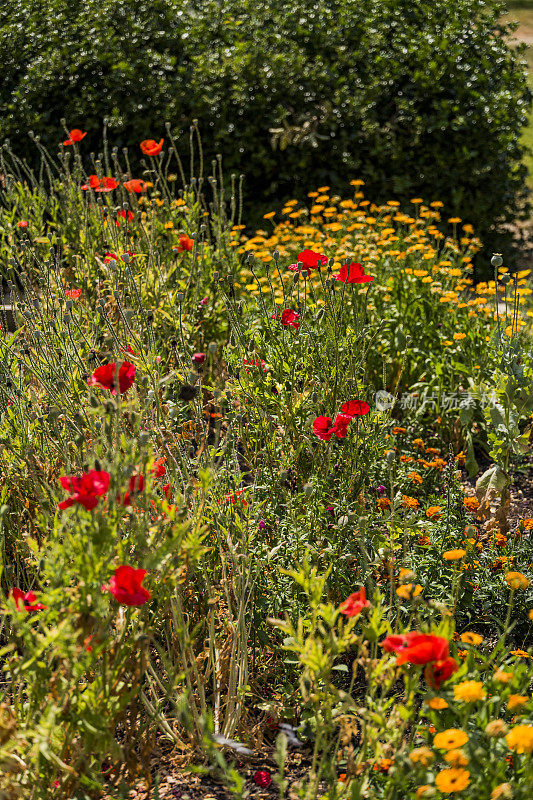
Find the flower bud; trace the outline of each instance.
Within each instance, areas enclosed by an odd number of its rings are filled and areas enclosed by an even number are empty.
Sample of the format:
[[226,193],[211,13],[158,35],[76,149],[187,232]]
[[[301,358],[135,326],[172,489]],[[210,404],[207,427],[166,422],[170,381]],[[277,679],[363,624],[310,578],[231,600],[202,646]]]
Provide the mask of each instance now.
[[489,722],[485,728],[486,735],[492,738],[496,738],[504,736],[508,732],[508,727],[506,723],[503,719],[494,719]]

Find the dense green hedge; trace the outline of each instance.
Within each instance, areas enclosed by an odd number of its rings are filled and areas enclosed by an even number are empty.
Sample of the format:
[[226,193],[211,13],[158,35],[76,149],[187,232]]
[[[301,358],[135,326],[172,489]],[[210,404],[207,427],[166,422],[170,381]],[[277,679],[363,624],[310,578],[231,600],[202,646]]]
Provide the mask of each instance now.
[[[192,118],[198,117],[209,156],[222,151],[227,171],[246,172],[247,207],[259,213],[280,198],[301,195],[316,185],[344,186],[350,178],[363,176],[375,198],[422,196],[445,201],[447,210],[475,224],[482,236],[496,223],[513,218],[522,203],[525,181],[519,133],[527,118],[530,97],[520,59],[509,45],[509,27],[498,22],[503,5],[479,0],[265,0],[87,0],[6,0],[0,12],[0,62],[4,71],[0,85],[0,139],[9,138],[15,151],[30,153],[29,128],[54,147],[63,137],[59,119],[89,132],[83,149],[99,148],[103,117],[110,117],[113,144],[135,146],[142,138],[163,136],[165,119],[177,130],[187,130]],[[279,136],[272,129],[288,130]]]

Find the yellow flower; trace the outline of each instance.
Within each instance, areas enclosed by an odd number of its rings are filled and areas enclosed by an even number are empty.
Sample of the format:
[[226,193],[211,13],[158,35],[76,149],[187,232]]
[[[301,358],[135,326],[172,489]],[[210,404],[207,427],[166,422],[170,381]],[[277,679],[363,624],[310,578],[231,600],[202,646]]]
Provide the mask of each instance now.
[[472,632],[468,631],[460,634],[460,639],[462,642],[474,645],[480,645],[483,641],[483,637],[479,634]]
[[470,782],[470,774],[468,770],[452,768],[441,771],[436,777],[435,782],[438,789],[442,792],[446,793],[461,791],[466,788],[467,788]]
[[485,732],[489,737],[494,738],[500,737],[506,734],[508,730],[508,727],[504,720],[500,719],[495,719],[489,722],[485,728]]
[[365,185],[365,182],[362,180],[360,179],[350,180],[350,185],[355,186],[361,186]]
[[533,621],[533,609],[531,609],[530,611],[529,609],[528,615],[529,619]]
[[491,793],[490,800],[510,800],[514,797],[514,793],[511,784],[507,783],[504,783],[497,786],[493,789]]
[[469,759],[462,749],[455,749],[448,752],[444,755],[444,759],[446,762],[454,767],[464,767],[469,763]]
[[510,651],[510,654],[518,657],[525,658],[532,658],[532,657],[528,652],[523,650],[524,649],[518,649]]
[[507,584],[513,589],[526,589],[529,585],[529,581],[523,574],[519,572],[515,572],[511,571],[506,574],[504,579]]
[[263,216],[264,219],[270,219],[275,216],[276,211],[272,211],[265,214]]
[[431,786],[426,784],[421,786],[417,789],[416,794],[417,800],[420,798],[428,798],[434,796],[435,792],[434,788]]
[[427,701],[427,705],[434,710],[442,710],[449,707],[447,701],[440,697],[434,697]]
[[423,590],[421,584],[415,586],[411,583],[399,586],[396,590],[396,593],[400,598],[408,600],[420,595]]
[[512,710],[521,706],[528,703],[529,699],[527,696],[513,694],[509,696],[509,697],[507,706],[508,710]]
[[480,681],[465,681],[454,686],[454,699],[465,702],[472,702],[482,700],[486,697],[486,693],[483,687],[483,683]]
[[448,223],[453,224],[457,224],[461,222],[462,221],[461,218],[457,217],[453,217],[448,220]]
[[494,672],[493,679],[503,683],[508,683],[513,677],[513,672],[506,672],[502,670],[498,669]]
[[466,338],[466,334],[461,332],[459,332],[453,334],[453,339],[456,340],[461,340],[465,338]]
[[416,764],[420,764],[425,767],[429,765],[434,758],[434,753],[430,748],[426,746],[422,746],[413,750],[409,755],[411,761]]
[[436,734],[433,741],[434,746],[440,749],[451,750],[462,747],[469,739],[468,735],[460,729],[451,728]]
[[533,752],[533,725],[519,725],[514,727],[513,727],[506,737],[506,741],[509,748],[515,752],[520,754]]
[[444,552],[442,558],[447,561],[459,560],[466,555],[466,551],[463,549],[453,549]]

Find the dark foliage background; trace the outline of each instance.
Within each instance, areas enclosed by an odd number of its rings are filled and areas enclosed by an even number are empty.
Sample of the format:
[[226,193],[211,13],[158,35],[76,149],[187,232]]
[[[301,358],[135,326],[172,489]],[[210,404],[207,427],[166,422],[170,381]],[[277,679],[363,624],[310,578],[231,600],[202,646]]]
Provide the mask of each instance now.
[[0,139],[8,138],[15,152],[33,159],[36,150],[27,133],[32,129],[54,153],[63,136],[60,119],[88,131],[83,149],[100,148],[103,117],[109,118],[112,144],[138,152],[138,141],[165,135],[164,121],[186,134],[193,118],[199,119],[208,163],[217,152],[222,153],[226,172],[246,173],[246,222],[256,223],[264,212],[288,197],[304,197],[309,189],[322,185],[342,188],[352,177],[362,177],[374,199],[442,199],[448,212],[473,223],[489,248],[506,246],[503,239],[494,240],[494,231],[524,211],[526,173],[519,138],[531,101],[519,53],[509,44],[510,27],[499,22],[503,4],[478,0],[267,0],[92,0],[79,4],[66,0],[6,0],[0,12],[0,60],[3,72],[0,88]]

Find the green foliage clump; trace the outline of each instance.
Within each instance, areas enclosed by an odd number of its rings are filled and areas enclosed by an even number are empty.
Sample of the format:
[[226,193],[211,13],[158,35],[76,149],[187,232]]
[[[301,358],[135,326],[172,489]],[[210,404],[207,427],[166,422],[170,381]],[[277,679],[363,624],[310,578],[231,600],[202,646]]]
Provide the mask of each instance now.
[[77,7],[63,0],[49,2],[8,0],[0,14],[0,58],[5,73],[0,94],[0,138],[8,137],[19,152],[30,154],[27,130],[32,129],[46,145],[55,147],[63,137],[59,119],[88,131],[87,145],[97,147],[104,117],[109,119],[117,146],[164,134],[165,120],[181,131],[196,117],[212,143],[207,156],[222,153],[228,171],[246,172],[248,207],[255,204],[256,218],[273,200],[300,194],[310,185],[345,186],[347,176],[363,176],[376,199],[424,197],[441,199],[452,212],[472,222],[486,244],[495,227],[515,217],[524,204],[526,170],[519,135],[526,122],[531,98],[519,52],[509,44],[513,26],[500,21],[503,4],[481,0],[451,0],[441,3],[357,0],[271,0],[260,4],[247,0],[177,0],[146,2],[91,0]]

